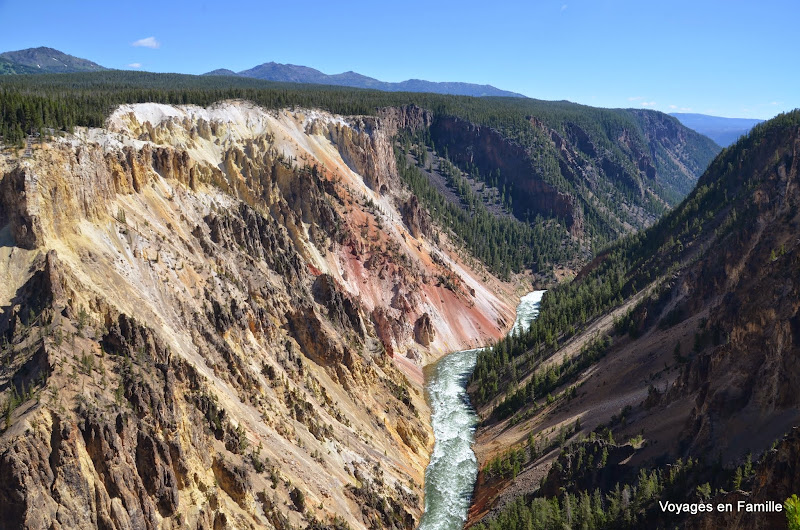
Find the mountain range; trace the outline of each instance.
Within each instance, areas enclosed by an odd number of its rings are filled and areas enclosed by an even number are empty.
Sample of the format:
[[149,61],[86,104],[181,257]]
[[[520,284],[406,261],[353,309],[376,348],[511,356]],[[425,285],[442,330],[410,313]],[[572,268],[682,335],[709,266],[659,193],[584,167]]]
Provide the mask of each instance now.
[[[351,71],[333,75],[328,75],[310,67],[272,62],[268,62],[240,72],[235,72],[228,69],[218,69],[202,75],[209,76],[239,76],[270,81],[329,85],[371,89],[394,92],[424,92],[481,97],[490,96],[524,98],[524,95],[499,89],[493,86],[459,82],[434,82],[417,79],[411,79],[397,83],[385,82]],[[107,70],[107,68],[86,59],[78,58],[47,46],[0,53],[0,75],[19,74],[88,72]]]
[[492,96],[525,98],[522,94],[502,90],[490,85],[483,85],[459,82],[434,82],[417,79],[412,79],[400,82],[385,82],[351,71],[333,75],[329,75],[309,67],[298,65],[269,62],[238,72],[234,72],[228,69],[218,69],[202,75],[241,76],[279,82],[307,83],[371,89],[393,92],[426,92],[442,94],[464,95],[477,97]]
[[763,120],[742,118],[730,118],[691,113],[671,113],[671,115],[676,118],[684,125],[712,139],[718,144],[723,147],[729,146]]

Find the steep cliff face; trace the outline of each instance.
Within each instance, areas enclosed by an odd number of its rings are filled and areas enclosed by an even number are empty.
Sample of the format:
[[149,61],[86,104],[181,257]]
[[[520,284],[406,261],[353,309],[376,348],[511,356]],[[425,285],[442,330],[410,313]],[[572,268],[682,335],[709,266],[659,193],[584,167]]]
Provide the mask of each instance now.
[[[800,470],[797,465],[800,461],[800,432],[796,426],[773,448],[766,452],[755,468],[751,491],[736,490],[731,492],[718,494],[712,500],[713,504],[728,503],[738,507],[739,502],[754,504],[783,501],[800,491]],[[737,510],[729,513],[690,518],[685,524],[686,529],[711,530],[717,528],[748,529],[763,530],[787,527],[787,517],[785,511],[774,511],[755,513],[742,510]]]
[[[679,276],[670,294],[669,305],[680,317],[700,317],[690,359],[664,398],[664,403],[691,397],[695,404],[681,438],[688,451],[697,453],[715,450],[725,459],[739,457],[746,441],[731,436],[739,422],[754,417],[760,426],[758,435],[748,435],[747,446],[761,450],[800,419],[794,411],[800,402],[794,388],[800,377],[800,301],[798,240],[800,193],[800,129],[795,128],[769,131],[763,140],[750,148],[725,182],[728,194],[733,197],[725,224],[716,230],[720,235],[719,239],[698,237],[698,244],[712,245],[714,249],[701,256]],[[716,184],[706,179],[699,184],[708,188]]]
[[382,121],[382,125],[390,136],[394,136],[398,131],[403,130],[415,131],[427,128],[432,125],[434,116],[432,112],[412,104],[398,107],[388,107],[379,109],[378,114]]
[[684,127],[675,119],[660,113],[648,111],[578,112],[571,108],[558,119],[558,114],[526,117],[529,127],[517,126],[515,133],[524,139],[524,144],[492,127],[477,125],[466,120],[446,115],[435,116],[430,125],[430,135],[436,146],[447,149],[450,159],[460,166],[477,168],[482,175],[495,175],[498,185],[508,189],[513,199],[513,212],[519,219],[537,215],[562,219],[574,235],[583,236],[588,227],[592,233],[613,237],[646,227],[653,223],[667,207],[675,204],[691,190],[700,175],[719,149],[712,141]]
[[514,209],[521,219],[527,211],[549,217],[553,216],[564,219],[568,227],[575,229],[580,224],[579,213],[575,208],[576,202],[575,197],[557,189],[543,180],[541,169],[536,167],[528,152],[523,147],[507,139],[495,129],[479,126],[454,117],[441,117],[434,121],[431,128],[431,134],[437,143],[448,148],[452,160],[458,164],[467,164],[476,166],[485,174],[489,174],[499,169],[504,181],[515,186],[515,198]]
[[[0,526],[12,528],[285,528],[346,522],[353,528],[413,528],[421,515],[424,470],[433,442],[421,385],[421,365],[447,352],[498,338],[513,319],[512,298],[498,281],[473,274],[443,242],[438,248],[428,238],[422,213],[403,216],[402,206],[415,204],[395,179],[391,129],[420,118],[415,111],[384,118],[345,118],[316,111],[267,112],[244,102],[227,102],[208,109],[147,104],[119,107],[105,129],[85,129],[37,148],[32,159],[0,162],[0,341],[3,347],[0,375],[4,420],[0,442]],[[442,275],[459,280],[440,285]]]
[[712,156],[718,153],[719,149],[713,141],[689,128],[682,126],[678,120],[659,112],[632,109],[627,112],[632,114],[638,123],[649,148],[649,153],[637,153],[639,168],[644,170],[649,178],[660,181],[661,185],[672,192],[675,198],[685,196],[692,190],[698,178],[705,170]]

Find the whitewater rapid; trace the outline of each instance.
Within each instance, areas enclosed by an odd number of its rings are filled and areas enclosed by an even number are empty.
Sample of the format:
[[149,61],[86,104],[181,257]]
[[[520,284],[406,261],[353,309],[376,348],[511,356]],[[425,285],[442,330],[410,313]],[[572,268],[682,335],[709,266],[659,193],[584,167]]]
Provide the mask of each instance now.
[[[466,384],[475,366],[479,348],[451,353],[426,370],[426,388],[432,411],[432,423],[435,439],[434,450],[425,474],[425,511],[418,530],[460,530],[465,523],[477,474],[477,460],[472,448],[477,417],[469,401],[466,391]],[[525,330],[538,315],[540,302],[545,291],[533,291],[522,297],[518,306],[514,325],[509,333]]]

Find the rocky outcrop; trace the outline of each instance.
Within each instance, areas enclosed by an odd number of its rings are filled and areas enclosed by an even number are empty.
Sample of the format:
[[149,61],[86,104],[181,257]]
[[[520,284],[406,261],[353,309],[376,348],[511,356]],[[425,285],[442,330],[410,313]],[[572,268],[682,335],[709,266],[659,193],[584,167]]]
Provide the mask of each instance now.
[[601,440],[592,440],[577,444],[557,457],[540,486],[538,494],[547,498],[557,497],[564,491],[600,490],[604,492],[609,491],[617,484],[629,482],[635,478],[635,469],[624,463],[636,452],[630,444],[619,445]]
[[428,128],[433,122],[434,117],[432,112],[412,104],[394,107],[387,107],[378,110],[378,114],[386,131],[389,136],[393,136],[402,130],[414,132]]
[[10,223],[10,230],[16,244],[25,249],[33,249],[40,244],[42,231],[41,222],[32,203],[34,191],[30,188],[29,177],[23,168],[16,168],[5,174],[0,182],[0,220],[4,223]]
[[417,239],[424,235],[429,237],[431,230],[431,222],[428,215],[420,205],[417,196],[412,194],[401,206],[400,210],[404,221],[412,236]]
[[[397,181],[397,170],[392,141],[399,130],[416,130],[429,127],[433,120],[432,112],[413,105],[405,106],[384,108],[378,111],[378,118],[366,117],[350,118],[348,126],[337,123],[328,125],[325,133],[337,148],[344,161],[357,173],[363,176],[369,187],[384,194],[391,188],[396,190],[399,185]],[[311,132],[319,132],[320,127],[315,125]]]
[[362,176],[370,188],[381,193],[386,193],[391,188],[397,188],[397,171],[392,142],[392,136],[389,131],[382,127],[378,119],[370,117],[352,118],[348,125],[337,123],[330,124],[326,132],[328,137],[337,148],[342,158],[352,170]]
[[0,510],[5,528],[47,528],[51,527],[90,528],[95,527],[118,528],[157,528],[161,519],[172,515],[179,506],[178,484],[173,468],[174,463],[166,444],[139,430],[122,416],[117,416],[116,421],[108,423],[84,408],[79,422],[51,413],[36,414],[37,423],[30,436],[16,439],[0,456],[4,478],[0,491]]
[[243,467],[235,467],[230,462],[223,459],[215,458],[212,465],[215,477],[223,491],[227,494],[242,507],[245,507],[252,488],[247,473],[247,469]]
[[[267,263],[270,269],[279,274],[293,284],[298,283],[304,267],[299,254],[288,232],[272,217],[263,216],[245,204],[239,204],[238,215],[216,214],[212,212],[203,219],[208,228],[208,236],[213,243],[230,251],[242,249],[252,258]],[[204,230],[196,230],[192,233],[203,244],[205,234]],[[215,251],[208,246],[210,253]]]
[[13,337],[20,325],[32,325],[32,315],[36,316],[56,304],[62,307],[66,300],[64,269],[55,250],[49,250],[45,255],[39,254],[30,265],[29,271],[31,274],[27,281],[18,289],[8,305],[2,308],[4,318],[0,322],[0,334],[4,333],[9,337]]
[[358,303],[338,286],[332,276],[328,274],[321,274],[315,279],[312,290],[315,300],[328,310],[328,319],[336,324],[343,330],[351,330],[361,337],[364,337],[364,325]]
[[416,341],[424,346],[428,346],[435,338],[435,331],[428,313],[425,313],[419,317],[415,323],[414,330]]
[[329,333],[314,310],[310,308],[304,308],[287,314],[287,319],[289,330],[307,357],[319,364],[325,366],[334,366],[344,360],[344,353]]
[[125,146],[122,150],[106,154],[106,160],[114,179],[116,193],[123,193],[140,192],[150,179],[152,170],[159,174],[162,178],[173,178],[195,190],[198,181],[197,177],[198,171],[195,167],[195,163],[186,151],[170,147],[145,145],[140,149],[136,149],[130,146]]
[[393,356],[397,351],[399,346],[408,344],[410,340],[413,340],[412,334],[413,330],[405,315],[401,312],[392,308],[378,307],[372,313],[372,320],[374,324],[376,335],[383,345],[385,351],[389,356]]
[[136,452],[136,466],[140,473],[146,490],[157,501],[157,506],[162,517],[168,517],[176,512],[179,502],[179,496],[176,477],[173,471],[170,453],[166,443],[139,431]]

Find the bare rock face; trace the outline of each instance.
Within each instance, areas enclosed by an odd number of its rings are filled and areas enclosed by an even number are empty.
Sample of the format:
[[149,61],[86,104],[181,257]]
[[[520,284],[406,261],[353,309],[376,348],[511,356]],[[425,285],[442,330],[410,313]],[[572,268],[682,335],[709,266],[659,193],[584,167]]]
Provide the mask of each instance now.
[[433,327],[429,313],[425,313],[419,317],[415,323],[414,330],[416,341],[424,346],[428,346],[435,338],[435,330]]
[[350,329],[362,338],[364,334],[364,325],[358,303],[342,290],[330,274],[320,274],[313,283],[312,291],[316,301],[328,310],[328,319],[335,323],[342,329]]
[[[586,489],[600,488],[601,491],[609,491],[616,483],[624,483],[636,474],[632,467],[624,463],[635,451],[631,445],[627,444],[619,445],[601,440],[581,442],[580,460],[578,456],[578,451],[565,451],[560,454],[542,482],[540,489],[540,494],[545,497],[557,496],[568,484],[571,488]],[[586,465],[587,461],[599,462],[604,457],[607,463],[601,468]]]
[[58,416],[44,416],[35,434],[24,439],[19,439],[0,456],[5,481],[0,489],[0,513],[9,528],[47,528],[51,525],[74,528],[156,528],[158,519],[173,514],[178,505],[178,490],[169,455],[165,447],[142,433],[136,448],[130,446],[123,436],[131,433],[129,424],[118,417],[116,427],[85,412],[85,418],[79,426]]
[[386,352],[389,356],[394,356],[394,330],[393,319],[386,310],[382,308],[379,308],[373,311],[372,318],[377,336],[383,345]]
[[430,235],[431,224],[427,214],[421,207],[418,199],[415,195],[411,195],[408,200],[403,203],[401,207],[401,211],[404,222],[414,238],[418,239],[423,235]]
[[197,178],[198,173],[194,162],[186,151],[164,146],[152,146],[146,143],[139,151],[129,146],[116,153],[108,153],[105,158],[113,177],[117,193],[141,192],[143,188],[152,178],[150,171],[154,171],[164,178],[176,179],[183,184],[195,189],[198,182]]
[[433,114],[429,111],[413,105],[380,109],[377,118],[363,116],[355,117],[350,120],[349,127],[338,124],[328,126],[327,135],[336,146],[344,161],[356,172],[363,176],[368,186],[374,190],[383,193],[398,188],[398,179],[392,139],[400,129],[415,130],[430,126],[433,121]]
[[394,136],[399,130],[407,130],[413,132],[429,127],[433,122],[433,113],[427,110],[412,104],[398,107],[390,107],[379,109],[378,114],[386,131],[389,136]]
[[17,168],[6,174],[0,182],[0,221],[10,222],[11,232],[17,245],[23,248],[33,249],[41,242],[41,222],[31,204],[32,197],[27,174],[22,168]]
[[241,506],[245,507],[249,493],[252,487],[247,474],[247,470],[243,467],[237,467],[227,460],[215,458],[212,466],[214,475],[223,491],[224,491]]
[[179,503],[179,497],[177,485],[177,480],[173,471],[170,453],[166,443],[139,432],[136,451],[136,465],[148,493],[157,500],[157,506],[162,516],[167,517],[175,513]]
[[301,512],[306,509],[305,498],[304,494],[298,488],[294,488],[290,494],[290,498],[296,510]]
[[0,320],[0,333],[5,332],[12,336],[19,325],[29,325],[31,320],[30,314],[37,315],[54,304],[62,305],[66,302],[66,295],[64,287],[64,269],[55,250],[51,250],[44,255],[39,254],[30,265],[31,276],[17,291],[8,308],[3,316],[5,321]]
[[400,344],[406,343],[411,336],[411,327],[400,312],[394,309],[381,307],[374,310],[372,314],[372,318],[375,328],[376,334],[382,343],[387,354],[392,357],[395,354],[396,346]]
[[312,308],[304,308],[287,314],[288,327],[291,333],[306,355],[316,363],[325,366],[331,366],[342,362],[344,358],[344,353],[325,328],[320,318]]
[[[242,202],[238,209],[238,214],[230,215],[226,213],[218,214],[212,213],[204,217],[204,221],[208,228],[211,241],[216,244],[231,251],[243,248],[253,258],[265,261],[271,269],[285,277],[292,283],[298,283],[304,267],[288,231],[272,218],[261,215]],[[206,234],[201,229],[195,236],[202,241]]]
[[386,130],[381,127],[378,119],[369,117],[359,117],[353,118],[349,127],[339,124],[333,124],[328,127],[328,136],[336,146],[342,158],[351,169],[364,177],[365,181],[370,188],[381,193],[386,193],[391,188],[396,187],[397,171],[391,137]]

